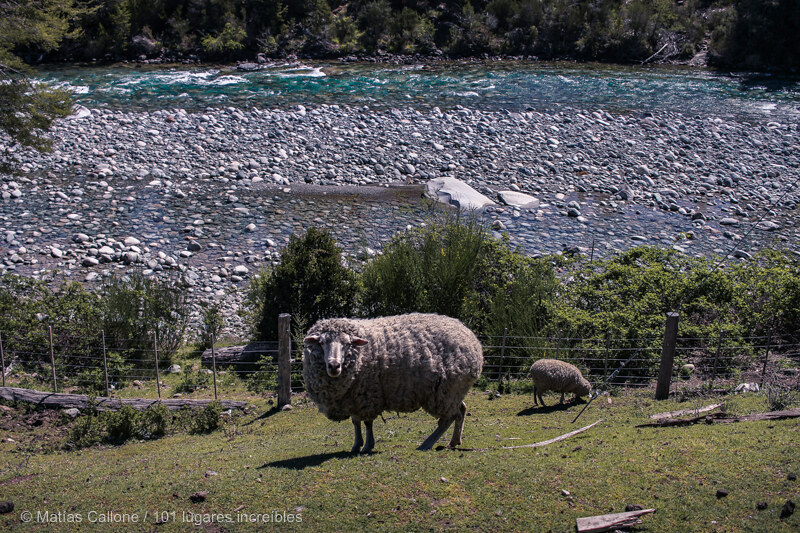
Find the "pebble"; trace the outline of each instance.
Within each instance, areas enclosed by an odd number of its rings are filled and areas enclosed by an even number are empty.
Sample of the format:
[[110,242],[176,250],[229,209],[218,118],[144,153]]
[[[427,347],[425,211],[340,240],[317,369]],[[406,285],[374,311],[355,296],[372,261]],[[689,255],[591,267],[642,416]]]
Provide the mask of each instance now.
[[[140,269],[145,275],[182,282],[193,299],[221,301],[230,334],[244,334],[244,324],[237,312],[243,297],[241,290],[225,291],[275,262],[289,238],[316,224],[330,229],[350,262],[368,247],[377,255],[395,233],[427,223],[425,203],[410,197],[356,197],[297,193],[299,184],[326,187],[374,185],[393,191],[397,186],[422,185],[434,178],[455,178],[495,200],[506,190],[510,205],[484,211],[495,235],[507,234],[512,245],[531,255],[593,249],[594,257],[603,257],[642,243],[670,246],[677,236],[694,232],[695,238],[679,243],[686,254],[707,255],[730,249],[730,238],[738,244],[734,257],[747,261],[753,250],[778,239],[797,252],[800,239],[797,217],[800,194],[787,190],[800,173],[800,131],[796,125],[760,127],[715,117],[687,117],[667,111],[646,117],[595,110],[524,111],[512,114],[476,109],[378,109],[323,105],[288,109],[207,109],[199,113],[171,109],[166,111],[86,110],[80,119],[57,121],[52,129],[53,152],[15,152],[25,164],[20,175],[0,174],[0,237],[6,246],[0,256],[0,271],[38,277],[56,267],[66,278],[97,285],[106,275]],[[767,215],[751,233],[751,225]]]

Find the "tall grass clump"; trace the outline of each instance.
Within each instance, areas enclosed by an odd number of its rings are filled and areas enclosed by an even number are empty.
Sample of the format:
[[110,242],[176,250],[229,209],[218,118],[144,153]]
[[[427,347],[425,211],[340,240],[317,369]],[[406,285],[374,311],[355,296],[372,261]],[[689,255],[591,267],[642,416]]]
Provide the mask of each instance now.
[[[362,312],[367,316],[378,316],[410,312],[432,312],[459,318],[483,338],[486,345],[494,346],[504,334],[517,337],[517,346],[534,346],[547,324],[557,283],[552,263],[548,260],[526,257],[513,248],[507,239],[495,239],[484,223],[475,217],[466,217],[445,213],[437,216],[422,227],[396,235],[384,249],[383,254],[374,258],[364,266],[361,276],[362,288]],[[491,348],[485,354],[487,371],[498,372],[531,363],[514,349],[507,351]],[[507,354],[509,363],[501,361]]]

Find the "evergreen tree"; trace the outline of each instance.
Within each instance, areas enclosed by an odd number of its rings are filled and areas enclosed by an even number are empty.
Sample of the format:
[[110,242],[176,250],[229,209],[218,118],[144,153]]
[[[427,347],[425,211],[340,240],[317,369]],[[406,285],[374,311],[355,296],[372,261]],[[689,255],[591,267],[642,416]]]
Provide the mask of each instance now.
[[[57,48],[62,39],[68,36],[76,36],[77,32],[71,30],[71,21],[82,11],[73,0],[0,0],[0,7],[0,115],[0,142],[4,141],[3,137],[8,136],[12,142],[46,151],[52,143],[45,135],[54,120],[69,114],[71,107],[69,92],[33,82],[30,78],[30,68],[23,62],[23,57],[37,59]],[[7,163],[5,154],[0,154],[0,162]]]

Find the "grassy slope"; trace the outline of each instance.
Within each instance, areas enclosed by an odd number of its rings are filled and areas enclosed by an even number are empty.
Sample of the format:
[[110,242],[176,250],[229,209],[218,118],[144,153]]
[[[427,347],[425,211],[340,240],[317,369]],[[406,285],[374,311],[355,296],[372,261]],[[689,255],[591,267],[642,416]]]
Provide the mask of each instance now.
[[[81,524],[80,530],[186,531],[182,513],[232,513],[242,506],[245,513],[268,513],[272,510],[303,513],[301,525],[280,524],[280,529],[327,531],[386,529],[422,531],[447,527],[480,531],[574,531],[576,517],[624,511],[625,504],[634,503],[658,509],[656,514],[645,518],[638,531],[798,531],[800,513],[780,521],[780,508],[787,499],[800,500],[800,482],[787,480],[787,474],[800,470],[800,423],[796,420],[696,426],[681,428],[632,428],[654,412],[700,406],[699,402],[653,402],[644,393],[596,400],[576,424],[570,423],[582,405],[552,410],[533,409],[530,395],[510,395],[490,401],[487,394],[475,392],[467,400],[471,414],[466,421],[464,446],[490,450],[417,452],[413,450],[433,427],[434,419],[420,412],[376,422],[377,454],[359,458],[344,453],[352,444],[351,423],[331,423],[301,399],[293,410],[258,418],[251,414],[226,423],[223,429],[206,436],[179,434],[153,441],[67,452],[21,454],[21,443],[0,442],[0,499],[16,502],[16,512],[0,516],[0,531],[74,531],[76,526],[20,523],[20,511],[52,510],[86,514],[91,510],[148,513],[147,524],[128,527]],[[548,439],[600,419],[605,421],[585,433],[554,445],[536,449],[503,450],[498,447]],[[729,398],[726,408],[736,414],[769,410],[762,396]],[[235,524],[207,527],[207,531],[249,531],[277,529],[271,526]],[[175,511],[175,521],[155,526],[155,511]],[[188,497],[197,491],[208,491],[208,500],[192,504]],[[716,490],[722,488],[731,492],[726,498],[717,499]],[[768,502],[767,510],[756,511],[756,502]]]

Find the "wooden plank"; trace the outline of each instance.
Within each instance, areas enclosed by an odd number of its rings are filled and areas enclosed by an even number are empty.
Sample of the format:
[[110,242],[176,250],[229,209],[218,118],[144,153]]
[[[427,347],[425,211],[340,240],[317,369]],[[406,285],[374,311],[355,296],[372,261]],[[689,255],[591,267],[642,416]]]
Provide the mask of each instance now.
[[656,509],[646,509],[644,510],[627,512],[580,518],[576,519],[576,524],[578,533],[599,533],[632,526],[641,523],[640,517],[646,514],[654,513]]
[[651,414],[649,418],[657,420],[661,419],[674,418],[685,415],[690,414],[697,414],[713,410],[721,406],[721,403],[718,403],[694,409],[687,409],[675,411],[658,413],[652,415]]
[[[98,410],[117,410],[127,405],[138,410],[143,410],[153,405],[160,404],[171,410],[178,410],[186,407],[193,408],[203,407],[214,401],[210,399],[168,399],[164,400],[150,399],[122,399],[102,397],[96,397],[93,404],[86,395],[44,392],[12,387],[0,387],[0,399],[15,402],[33,403],[49,408],[65,409],[69,408],[88,409],[94,404]],[[237,401],[223,400],[219,402],[224,409],[245,409],[247,401]]]
[[564,440],[568,438],[583,432],[589,429],[602,421],[600,418],[599,420],[589,425],[579,429],[560,436],[549,440],[531,444],[514,446],[503,447],[503,449],[533,448],[547,445]]

